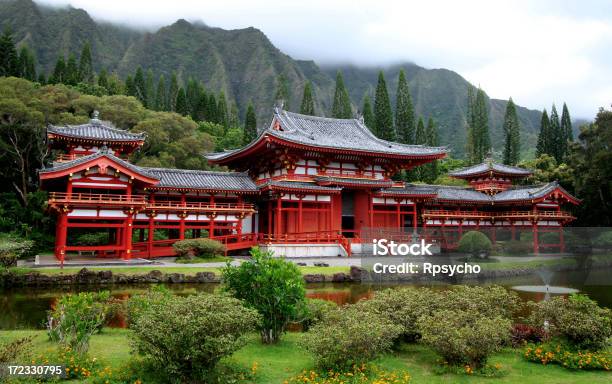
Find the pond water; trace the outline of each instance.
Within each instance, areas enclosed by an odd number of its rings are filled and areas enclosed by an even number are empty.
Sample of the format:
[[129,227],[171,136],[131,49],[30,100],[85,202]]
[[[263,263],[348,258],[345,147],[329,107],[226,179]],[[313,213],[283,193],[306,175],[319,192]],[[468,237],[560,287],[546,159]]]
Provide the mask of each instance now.
[[[43,328],[47,312],[61,295],[72,292],[86,291],[109,290],[115,298],[126,299],[132,295],[146,291],[152,285],[115,285],[113,286],[84,286],[11,289],[0,291],[0,329]],[[603,306],[612,308],[612,269],[601,269],[589,272],[557,272],[552,275],[549,282],[550,286],[572,288],[586,294]],[[307,285],[307,297],[318,298],[333,301],[339,304],[353,303],[359,300],[370,297],[375,291],[389,287],[389,285],[351,283],[319,283]],[[520,290],[519,286],[543,286],[542,276],[535,274],[511,278],[491,280],[477,283],[481,285],[499,284],[509,289],[518,288],[516,291],[523,300],[541,301],[548,295],[543,292],[532,292],[524,290]],[[168,284],[168,288],[178,295],[192,294],[198,292],[213,292],[220,286],[216,284]],[[125,327],[125,318],[115,318],[111,326]],[[440,283],[427,285],[436,289],[448,289],[451,285]],[[550,297],[557,295],[549,292]]]

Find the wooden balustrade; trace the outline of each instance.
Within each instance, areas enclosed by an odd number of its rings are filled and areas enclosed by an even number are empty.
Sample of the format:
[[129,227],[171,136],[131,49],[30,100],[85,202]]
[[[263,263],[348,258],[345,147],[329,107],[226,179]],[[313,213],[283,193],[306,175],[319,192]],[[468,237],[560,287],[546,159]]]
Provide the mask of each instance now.
[[572,218],[573,216],[567,212],[561,211],[546,211],[542,210],[538,211],[527,210],[519,211],[495,212],[469,211],[441,210],[426,210],[422,213],[424,217],[444,217],[448,218],[451,217],[466,218],[501,219],[522,218]]
[[149,202],[146,206],[147,209],[158,210],[181,210],[210,211],[221,212],[225,211],[232,212],[255,212],[255,206],[250,203],[219,203],[197,202],[188,202],[182,203],[179,201],[156,201],[154,202]]
[[51,192],[49,195],[49,202],[70,203],[102,204],[115,204],[119,203],[128,205],[139,204],[146,204],[146,196],[142,195],[131,195],[109,194],[76,193],[56,192]]

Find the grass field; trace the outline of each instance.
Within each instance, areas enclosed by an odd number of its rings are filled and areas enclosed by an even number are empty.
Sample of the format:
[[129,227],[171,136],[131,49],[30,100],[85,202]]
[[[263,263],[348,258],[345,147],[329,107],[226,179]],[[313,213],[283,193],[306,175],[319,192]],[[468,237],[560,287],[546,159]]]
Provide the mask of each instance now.
[[[379,358],[375,363],[384,369],[408,371],[412,378],[411,383],[441,384],[446,383],[510,383],[533,384],[586,384],[611,383],[612,373],[597,371],[571,371],[554,365],[544,366],[524,361],[518,350],[506,349],[490,358],[490,364],[500,363],[506,373],[503,377],[491,378],[448,373],[444,374],[434,373],[438,358],[430,349],[421,345],[405,344],[398,350]],[[278,345],[262,345],[256,335],[251,336],[247,345],[226,360],[249,369],[256,362],[258,366],[255,383],[260,384],[280,384],[289,377],[294,376],[304,370],[309,370],[313,368],[312,358],[298,346],[299,333],[288,333]],[[104,329],[103,333],[93,337],[90,348],[90,355],[100,360],[102,364],[117,368],[130,359],[128,336],[130,330],[120,329]],[[0,331],[0,341],[4,342],[27,335],[35,335],[32,354],[48,353],[55,348],[55,344],[48,341],[44,331],[18,330],[20,331]]]

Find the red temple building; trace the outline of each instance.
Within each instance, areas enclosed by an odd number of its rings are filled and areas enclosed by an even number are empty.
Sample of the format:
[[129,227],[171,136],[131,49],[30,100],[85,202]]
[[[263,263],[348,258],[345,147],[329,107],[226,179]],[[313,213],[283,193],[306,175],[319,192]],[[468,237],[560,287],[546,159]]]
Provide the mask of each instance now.
[[[443,249],[453,249],[464,230],[481,230],[494,240],[500,230],[530,230],[533,234],[534,252],[539,252],[538,232],[559,230],[574,217],[560,209],[563,204],[579,202],[556,183],[537,186],[513,186],[512,181],[531,174],[525,169],[497,164],[490,161],[453,172],[451,176],[467,180],[469,188],[405,183],[391,179],[396,173],[445,157],[447,148],[395,143],[376,138],[360,119],[335,119],[302,115],[276,108],[270,125],[255,140],[243,148],[205,155],[210,163],[229,167],[234,172],[221,172],[141,167],[129,162],[129,156],[144,144],[145,136],[118,129],[94,116],[88,124],[62,127],[49,126],[47,131],[50,147],[61,152],[52,166],[40,171],[41,188],[49,191],[49,207],[57,216],[55,256],[62,261],[68,253],[91,252],[100,257],[147,258],[173,255],[172,243],[182,239],[208,236],[224,243],[228,251],[242,250],[257,245],[274,250],[276,254],[290,256],[349,256],[374,234],[405,237],[424,236],[438,242]],[[108,231],[107,245],[70,244],[71,231]],[[563,246],[561,241],[554,245],[562,252]]]

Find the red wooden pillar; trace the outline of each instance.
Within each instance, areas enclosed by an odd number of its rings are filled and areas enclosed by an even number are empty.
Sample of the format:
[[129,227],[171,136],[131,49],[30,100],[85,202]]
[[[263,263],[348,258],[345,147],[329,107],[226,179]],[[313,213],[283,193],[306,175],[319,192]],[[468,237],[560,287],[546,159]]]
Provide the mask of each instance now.
[[154,236],[154,215],[152,212],[149,216],[148,229],[148,236],[147,243],[148,257],[152,257],[153,246]]
[[401,208],[400,201],[398,200],[396,200],[396,224],[398,229],[398,233],[401,228]]
[[56,237],[55,244],[55,255],[57,259],[61,262],[62,266],[65,259],[65,253],[68,223],[68,219],[67,212],[64,211],[64,209],[60,209],[57,225]]
[[370,195],[369,204],[369,224],[370,228],[373,228],[374,224],[374,211],[373,200],[374,198],[372,194],[370,192],[369,197]]
[[[215,229],[215,224],[216,212],[213,212],[212,214],[208,216],[210,221],[209,224],[209,238],[213,238],[215,237],[214,233]],[[210,204],[214,209],[215,205],[215,198],[214,194],[210,194]]]
[[126,223],[125,223],[123,239],[124,257],[125,260],[131,259],[132,246],[133,212],[129,212],[127,216]]
[[412,223],[413,229],[413,233],[417,234],[417,206],[415,201],[414,203],[413,201]]
[[269,236],[271,236],[273,232],[272,229],[272,201],[270,200],[268,200],[267,207],[268,205],[268,210],[267,214],[268,218],[267,227],[267,232]]
[[532,225],[533,237],[533,251],[536,255],[537,254],[539,253],[539,249],[538,232],[537,220],[534,220]]
[[282,220],[282,198],[280,194],[279,194],[277,198],[276,216],[275,229],[275,233],[277,237],[281,234]]
[[[303,197],[305,196],[298,196],[298,232],[301,233],[303,232]],[[317,220],[319,223],[319,214],[317,211]]]

